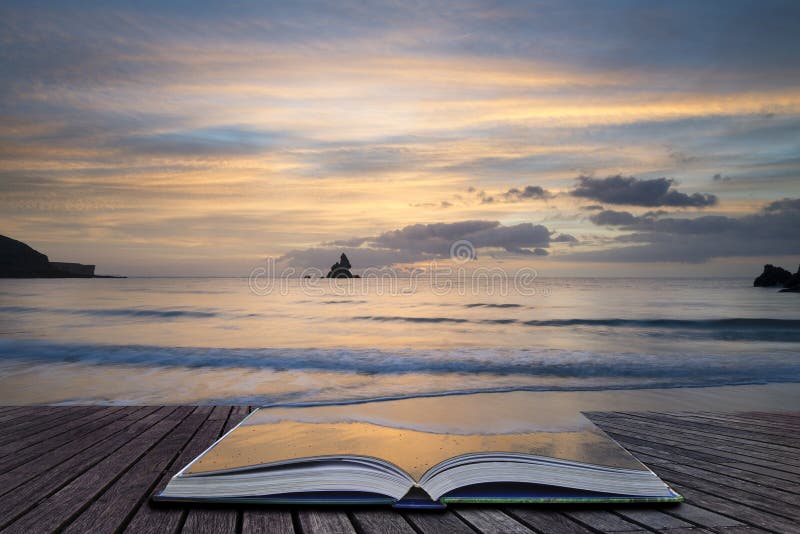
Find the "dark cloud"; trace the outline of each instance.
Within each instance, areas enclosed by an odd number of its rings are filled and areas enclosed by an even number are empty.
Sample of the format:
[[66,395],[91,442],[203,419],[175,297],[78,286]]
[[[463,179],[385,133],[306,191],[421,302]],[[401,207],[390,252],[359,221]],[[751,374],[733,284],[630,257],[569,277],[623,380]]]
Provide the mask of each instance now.
[[586,211],[597,211],[605,209],[602,205],[594,204],[591,205],[583,206],[579,209]]
[[563,234],[563,233],[551,239],[552,243],[553,242],[578,243],[578,239],[575,237],[569,234]]
[[552,195],[546,190],[540,186],[535,186],[529,185],[522,189],[516,188],[512,188],[501,195],[507,201],[513,202],[534,199],[543,199],[550,198]]
[[627,177],[616,175],[601,179],[584,176],[578,178],[578,186],[570,192],[573,196],[587,198],[611,204],[618,204],[642,206],[704,207],[716,204],[717,197],[710,194],[695,193],[691,195],[679,192],[673,188],[674,180],[666,178],[646,179],[639,179],[633,176]]
[[481,204],[506,203],[521,202],[521,201],[549,199],[554,195],[540,186],[529,185],[522,188],[513,187],[501,193],[492,194],[488,193],[484,190],[478,190],[474,187],[468,187],[467,192],[475,195]]
[[495,197],[487,194],[485,191],[481,191],[477,194],[482,203],[488,204],[496,202],[495,201]]
[[800,211],[800,198],[796,199],[785,198],[780,200],[772,202],[766,206],[763,211],[771,213],[775,212],[792,211]]
[[785,198],[768,204],[759,212],[738,217],[718,216],[704,216],[693,218],[664,217],[665,212],[659,211],[636,215],[623,211],[605,210],[591,217],[592,221],[599,225],[615,226],[632,233],[620,235],[615,239],[619,243],[636,243],[636,245],[599,251],[575,253],[567,257],[572,260],[626,262],[702,262],[718,257],[800,255],[800,241],[797,237],[795,229],[800,227],[800,199]]
[[713,175],[712,179],[716,182],[727,182],[731,181],[731,177],[720,173],[718,173]]
[[536,247],[538,248],[530,249],[517,248],[513,249],[508,249],[508,251],[513,253],[522,255],[539,256],[548,256],[549,252],[545,249]]
[[604,210],[596,214],[590,216],[590,220],[595,224],[603,226],[607,225],[614,226],[625,226],[634,224],[638,218],[629,212],[624,211]]
[[369,240],[373,247],[416,251],[423,253],[445,256],[449,254],[452,243],[462,240],[469,241],[475,248],[490,247],[504,248],[508,250],[524,247],[549,247],[551,233],[545,226],[526,223],[510,226],[503,226],[497,221],[474,220],[451,223],[419,224],[407,226],[401,229],[384,233]]
[[[514,254],[545,256],[551,243],[575,243],[578,239],[568,234],[556,235],[544,225],[526,223],[503,227],[498,221],[471,220],[451,223],[416,224],[370,237],[360,237],[326,243],[320,248],[293,251],[278,259],[280,264],[301,267],[313,266],[320,268],[327,266],[343,249],[358,268],[449,258],[453,244],[464,241],[476,251],[480,249],[503,249]],[[357,257],[362,261],[356,262]]]

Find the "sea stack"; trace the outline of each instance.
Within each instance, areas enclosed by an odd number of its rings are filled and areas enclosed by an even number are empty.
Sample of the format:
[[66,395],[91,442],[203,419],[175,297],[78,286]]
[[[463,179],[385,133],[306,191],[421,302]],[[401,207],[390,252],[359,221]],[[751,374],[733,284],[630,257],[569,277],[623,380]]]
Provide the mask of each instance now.
[[798,266],[797,272],[792,275],[784,284],[784,289],[780,290],[780,292],[791,292],[800,293],[800,266]]
[[773,266],[771,263],[764,266],[763,273],[755,279],[753,283],[754,287],[767,287],[784,286],[784,284],[792,278],[792,273],[780,267]]
[[350,272],[351,264],[345,253],[342,253],[339,262],[332,265],[329,272],[327,273],[326,278],[354,278],[354,275]]

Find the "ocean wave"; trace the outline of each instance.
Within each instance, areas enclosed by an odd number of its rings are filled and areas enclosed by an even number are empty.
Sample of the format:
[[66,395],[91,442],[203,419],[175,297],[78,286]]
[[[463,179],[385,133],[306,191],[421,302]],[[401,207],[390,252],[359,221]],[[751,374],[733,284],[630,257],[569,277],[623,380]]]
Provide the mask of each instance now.
[[514,322],[530,326],[601,326],[624,327],[692,328],[756,328],[795,329],[800,328],[800,320],[790,319],[732,318],[687,320],[681,319],[656,319],[586,318],[531,320],[520,320],[515,318],[501,319],[480,319],[472,320],[463,318],[445,317],[386,316],[385,316],[354,316],[354,320],[425,322],[471,322],[476,323],[501,320],[505,322]]
[[498,324],[506,325],[515,324],[528,327],[584,327],[601,329],[606,328],[613,329],[617,328],[638,329],[640,335],[652,337],[676,337],[703,338],[733,341],[755,341],[800,342],[800,320],[787,319],[735,318],[709,319],[657,319],[585,318],[562,319],[524,320],[513,318],[482,318],[471,319],[452,317],[379,316],[354,316],[352,320],[366,320],[384,322],[441,323]]
[[468,308],[475,308],[479,307],[488,308],[519,308],[524,307],[519,304],[507,303],[503,304],[503,303],[497,304],[499,303],[473,303],[464,305],[464,306]]
[[628,319],[610,318],[608,319],[562,319],[522,321],[522,324],[533,326],[601,326],[634,327],[681,328],[700,328],[704,329],[717,328],[756,328],[795,329],[800,327],[800,320],[786,319],[740,318],[704,319],[693,320],[675,319]]
[[51,313],[73,315],[85,315],[90,316],[113,317],[156,318],[166,319],[173,318],[211,318],[219,316],[219,313],[211,311],[173,309],[153,309],[131,308],[107,309],[75,309],[53,308],[30,307],[24,306],[0,306],[0,313]]
[[503,349],[416,350],[293,349],[278,348],[240,349],[58,343],[40,341],[2,339],[0,343],[0,359],[10,362],[31,361],[158,367],[207,368],[239,368],[278,371],[316,371],[373,375],[419,374],[499,375],[523,377],[550,377],[562,379],[595,379],[622,378],[635,381],[697,385],[763,382],[800,382],[800,368],[797,354],[789,351],[770,353],[762,351],[747,356],[682,354],[664,355],[617,353],[613,354],[547,349],[537,350]]
[[391,316],[356,316],[351,319],[358,320],[367,320],[387,322],[392,321],[397,321],[419,323],[463,323],[474,322],[467,319],[460,318],[440,317],[413,317]]

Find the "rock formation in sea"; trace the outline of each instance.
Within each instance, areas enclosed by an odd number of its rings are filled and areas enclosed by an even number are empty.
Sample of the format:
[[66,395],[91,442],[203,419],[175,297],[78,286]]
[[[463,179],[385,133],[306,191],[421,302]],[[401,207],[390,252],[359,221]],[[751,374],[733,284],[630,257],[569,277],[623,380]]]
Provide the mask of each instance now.
[[788,270],[768,264],[764,266],[763,273],[755,279],[753,285],[756,287],[773,287],[780,286],[784,288],[779,292],[800,292],[800,266],[797,272],[793,274]]
[[83,278],[94,277],[95,266],[75,263],[50,262],[47,256],[39,252],[22,242],[5,236],[0,235],[0,277],[9,278],[38,278],[42,277],[59,278],[73,278],[78,277]]
[[339,262],[332,265],[329,272],[327,273],[326,278],[354,278],[354,275],[349,271],[352,266],[346,254],[342,253]]
[[779,292],[796,292],[800,293],[800,266],[798,266],[797,272],[792,275],[784,284],[784,288]]
[[792,273],[782,268],[768,264],[764,266],[763,273],[755,279],[753,283],[754,287],[767,287],[782,286],[792,277]]

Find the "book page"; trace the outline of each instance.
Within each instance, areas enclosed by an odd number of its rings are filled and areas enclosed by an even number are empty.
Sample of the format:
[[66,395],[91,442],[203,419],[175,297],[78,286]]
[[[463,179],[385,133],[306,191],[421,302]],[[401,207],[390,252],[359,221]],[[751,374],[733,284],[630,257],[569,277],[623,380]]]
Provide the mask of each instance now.
[[587,420],[582,427],[561,432],[555,431],[513,433],[444,433],[413,430],[360,421],[320,422],[289,420],[276,421],[271,409],[263,409],[252,415],[186,470],[187,475],[235,469],[296,459],[323,456],[367,456],[382,459],[395,465],[417,480],[430,468],[447,459],[463,454],[483,452],[502,452],[530,454],[599,465],[633,469],[646,469],[636,459]]

